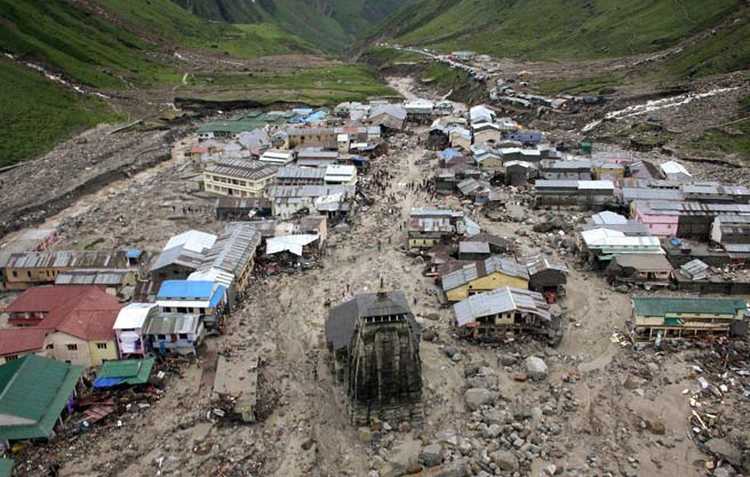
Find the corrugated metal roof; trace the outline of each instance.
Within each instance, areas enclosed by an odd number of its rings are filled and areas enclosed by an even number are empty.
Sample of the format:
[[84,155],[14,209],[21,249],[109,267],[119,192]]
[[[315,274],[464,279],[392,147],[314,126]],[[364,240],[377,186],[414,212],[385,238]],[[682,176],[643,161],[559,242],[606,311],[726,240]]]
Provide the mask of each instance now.
[[464,266],[460,269],[456,270],[441,277],[442,289],[446,291],[454,289],[469,283],[479,278],[490,275],[494,273],[500,273],[508,276],[520,278],[529,281],[529,275],[526,267],[509,258],[494,255],[484,260],[471,263]]
[[143,327],[149,317],[153,317],[159,309],[155,303],[131,303],[121,309],[114,324],[113,329],[138,329]]
[[410,211],[410,217],[444,217],[459,218],[464,216],[463,212],[459,211],[455,211],[451,209],[433,208],[412,208]]
[[355,186],[349,185],[327,185],[323,186],[311,185],[303,185],[301,186],[273,186],[268,188],[267,192],[269,197],[273,199],[292,198],[301,198],[308,197],[312,198],[319,197],[328,196],[340,193],[347,194],[352,194],[356,191]]
[[632,300],[636,314],[643,316],[648,316],[663,317],[675,314],[712,314],[733,315],[747,310],[747,303],[742,299],[701,298],[659,297],[634,297]]
[[546,256],[542,254],[539,254],[527,257],[523,261],[526,265],[529,276],[532,276],[547,270],[553,270],[568,274],[569,271],[565,265],[559,262],[553,262]]
[[541,294],[532,291],[508,287],[504,287],[493,291],[475,295],[455,304],[453,309],[459,327],[476,321],[480,318],[515,311],[535,315],[545,320],[551,320],[549,306]]
[[162,250],[168,250],[177,247],[181,247],[182,249],[194,252],[202,252],[207,249],[211,248],[217,239],[216,235],[194,230],[190,230],[172,237],[166,244]]
[[705,278],[706,273],[709,269],[709,265],[698,259],[694,259],[681,266],[679,269],[690,277],[695,280]]
[[633,205],[639,212],[649,215],[714,215],[712,214],[750,215],[750,205],[746,204],[703,203],[695,202],[644,201],[634,201]]
[[629,221],[625,216],[609,211],[602,211],[602,212],[592,215],[591,220],[593,224],[600,225],[620,224],[625,224]]
[[28,355],[0,366],[0,440],[17,440],[49,437],[55,424],[73,391],[83,371],[82,367],[34,355]]
[[276,173],[277,180],[299,179],[314,180],[318,179],[322,182],[325,177],[326,173],[324,169],[293,166],[286,166],[279,169]]
[[199,327],[202,319],[196,315],[172,313],[161,313],[149,321],[144,331],[144,335],[165,335],[185,333],[197,333]]
[[288,251],[298,256],[302,256],[304,246],[308,245],[318,239],[319,235],[307,234],[301,234],[299,235],[291,235],[269,238],[266,242],[266,255],[270,255],[286,251]]
[[121,263],[114,254],[102,252],[88,251],[47,251],[45,252],[31,252],[12,254],[8,259],[6,266],[10,268],[113,268]]
[[75,270],[60,272],[55,279],[55,285],[93,285],[116,286],[122,285],[128,276],[135,273],[131,270],[125,269],[77,269]]
[[459,244],[459,254],[490,254],[490,247],[488,242],[484,242],[480,241],[476,242],[474,241],[461,241]]
[[680,201],[684,200],[685,196],[681,191],[674,189],[641,188],[623,187],[622,191],[623,199],[626,203],[638,200],[657,200]]

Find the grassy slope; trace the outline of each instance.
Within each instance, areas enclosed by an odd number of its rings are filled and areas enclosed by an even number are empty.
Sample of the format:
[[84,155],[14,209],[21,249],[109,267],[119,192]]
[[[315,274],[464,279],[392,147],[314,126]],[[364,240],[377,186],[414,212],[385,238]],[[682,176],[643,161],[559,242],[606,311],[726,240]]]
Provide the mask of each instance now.
[[154,58],[153,53],[164,45],[219,49],[237,56],[246,57],[311,49],[308,45],[267,25],[261,25],[244,28],[209,23],[190,14],[167,0],[99,0],[110,21],[101,14],[96,15],[75,7],[62,0],[0,0],[0,44],[10,51],[48,64],[81,83],[102,88],[119,88],[131,84],[142,86],[179,81],[178,72]]
[[0,141],[0,167],[8,165],[45,152],[53,147],[61,138],[68,137],[82,128],[117,119],[108,106],[102,101],[89,97],[85,97],[69,91],[47,80],[39,74],[0,57],[0,82],[3,86],[0,96],[0,128],[5,132],[3,141]]
[[722,154],[736,154],[742,158],[746,159],[750,159],[750,95],[740,101],[737,119],[724,127],[718,126],[707,130],[699,137],[695,139],[689,144],[689,148],[701,154],[721,155]]
[[677,2],[669,0],[538,0],[422,0],[419,4],[399,13],[392,21],[401,20],[396,41],[409,44],[431,45],[444,50],[469,49],[501,56],[527,56],[539,59],[572,59],[617,56],[658,50],[674,44],[685,36],[712,26],[738,6],[738,0],[684,0]]
[[302,70],[286,74],[266,72],[241,73],[217,75],[200,74],[191,77],[190,91],[200,93],[193,95],[203,99],[220,100],[252,99],[268,104],[281,101],[292,102],[302,102],[312,105],[334,105],[340,102],[351,100],[364,100],[370,97],[385,97],[398,96],[396,92],[376,80],[369,68],[361,65],[338,64],[333,66]]

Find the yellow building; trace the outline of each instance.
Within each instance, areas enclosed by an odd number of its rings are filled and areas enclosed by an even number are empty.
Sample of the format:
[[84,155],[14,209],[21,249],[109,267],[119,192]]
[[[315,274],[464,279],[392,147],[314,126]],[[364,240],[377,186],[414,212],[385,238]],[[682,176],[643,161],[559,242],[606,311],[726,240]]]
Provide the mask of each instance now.
[[214,194],[237,197],[263,197],[265,188],[273,181],[276,175],[277,168],[257,161],[241,159],[226,159],[211,165],[204,171],[203,178],[205,190]]
[[526,267],[509,258],[493,256],[485,260],[470,263],[441,277],[442,287],[448,302],[457,302],[465,299],[472,295],[505,287],[510,287],[520,289],[528,289],[529,276]]
[[49,334],[45,340],[45,352],[47,357],[77,365],[86,367],[99,366],[105,361],[118,359],[116,344],[114,338],[104,339],[105,337],[86,339],[63,332],[54,332]]

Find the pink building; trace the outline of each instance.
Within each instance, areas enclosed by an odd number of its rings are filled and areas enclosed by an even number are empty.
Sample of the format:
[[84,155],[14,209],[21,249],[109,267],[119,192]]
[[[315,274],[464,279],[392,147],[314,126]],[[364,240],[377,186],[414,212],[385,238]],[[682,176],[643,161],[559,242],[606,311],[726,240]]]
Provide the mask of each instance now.
[[636,221],[645,225],[652,235],[662,237],[673,237],[677,236],[679,219],[679,213],[673,210],[657,210],[650,207],[648,202],[638,201],[634,201],[631,205],[631,218]]

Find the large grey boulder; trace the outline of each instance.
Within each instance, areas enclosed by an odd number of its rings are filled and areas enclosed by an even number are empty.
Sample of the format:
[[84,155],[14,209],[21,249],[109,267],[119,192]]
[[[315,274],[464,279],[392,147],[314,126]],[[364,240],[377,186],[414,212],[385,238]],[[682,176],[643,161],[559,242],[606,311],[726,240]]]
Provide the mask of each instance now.
[[548,374],[548,369],[546,363],[540,358],[533,356],[529,356],[525,362],[527,371],[527,374],[530,379],[538,381],[546,379]]
[[517,457],[511,452],[506,450],[499,450],[492,453],[490,457],[495,464],[500,470],[505,471],[509,471],[513,472],[519,470],[519,465]]
[[493,403],[497,398],[497,393],[491,391],[485,388],[471,388],[466,391],[464,396],[467,408],[472,411],[479,409],[481,406]]
[[443,460],[442,447],[438,444],[430,444],[430,445],[423,447],[419,455],[419,460],[424,466],[429,467],[434,467],[441,464]]

